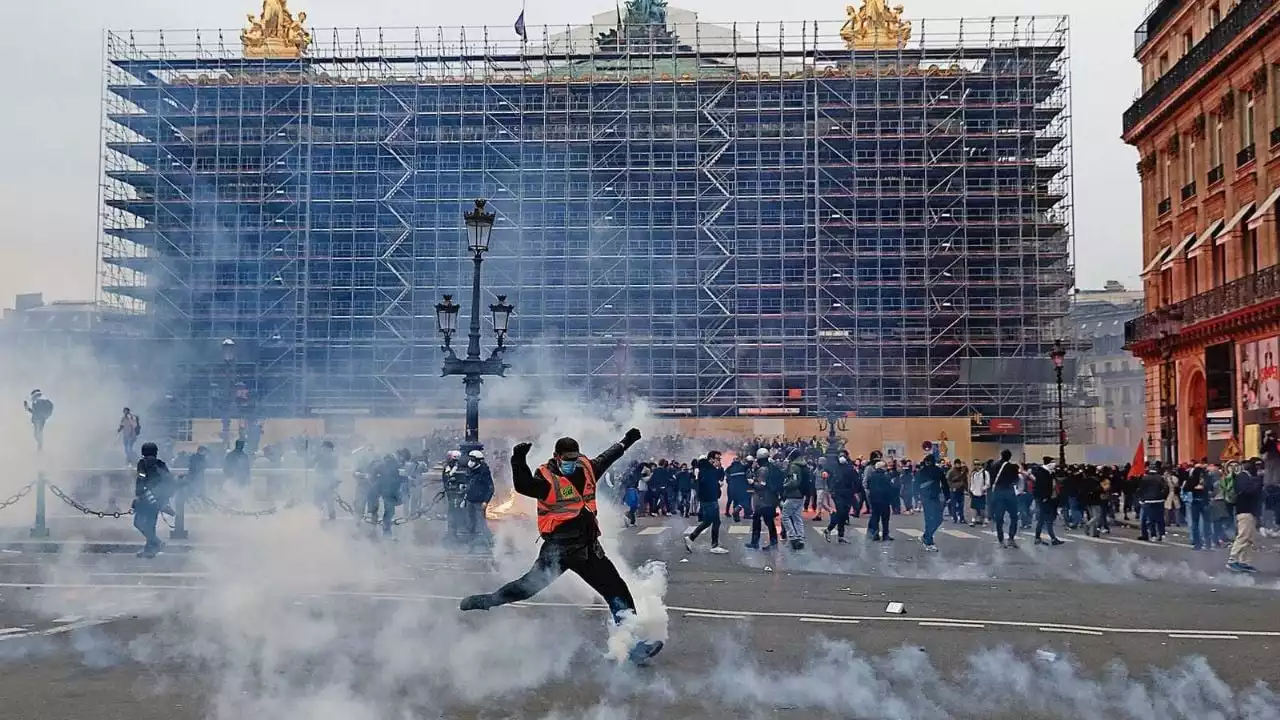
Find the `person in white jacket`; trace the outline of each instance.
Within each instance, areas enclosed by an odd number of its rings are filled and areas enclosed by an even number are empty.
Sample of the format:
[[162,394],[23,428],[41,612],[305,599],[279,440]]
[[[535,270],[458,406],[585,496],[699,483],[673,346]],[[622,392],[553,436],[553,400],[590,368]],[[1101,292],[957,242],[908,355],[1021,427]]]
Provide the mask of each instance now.
[[979,461],[975,460],[972,467],[974,468],[969,481],[970,506],[974,513],[974,518],[970,521],[969,525],[974,527],[986,524],[985,514],[986,510],[986,495],[991,485],[989,469]]

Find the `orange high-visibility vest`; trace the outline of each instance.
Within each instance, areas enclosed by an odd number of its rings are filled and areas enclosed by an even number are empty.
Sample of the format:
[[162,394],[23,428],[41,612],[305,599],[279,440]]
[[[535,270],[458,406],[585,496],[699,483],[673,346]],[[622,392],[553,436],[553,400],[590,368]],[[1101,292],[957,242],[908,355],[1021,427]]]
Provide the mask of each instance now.
[[579,463],[585,475],[584,489],[581,494],[568,478],[552,473],[546,464],[540,465],[538,472],[548,482],[550,489],[548,495],[537,502],[537,523],[540,534],[548,537],[561,525],[578,516],[584,508],[593,514],[597,513],[596,494],[596,477],[589,461],[581,460]]

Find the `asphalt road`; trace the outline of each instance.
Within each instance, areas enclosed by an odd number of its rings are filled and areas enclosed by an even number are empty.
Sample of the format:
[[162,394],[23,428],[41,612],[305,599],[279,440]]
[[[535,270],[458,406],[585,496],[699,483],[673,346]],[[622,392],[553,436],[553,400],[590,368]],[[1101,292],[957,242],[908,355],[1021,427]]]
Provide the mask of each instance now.
[[[524,519],[501,522],[499,560],[441,552],[433,523],[401,529],[398,543],[370,542],[350,522],[321,526],[304,513],[274,519],[194,523],[192,547],[147,562],[125,553],[82,553],[72,544],[50,554],[22,544],[16,529],[0,559],[0,705],[6,718],[108,720],[274,718],[399,720],[403,717],[480,718],[974,718],[1280,717],[1280,701],[1255,683],[1280,684],[1280,670],[1272,660],[1280,648],[1280,553],[1263,548],[1258,577],[1227,573],[1222,552],[1193,553],[1176,535],[1163,545],[1141,543],[1128,528],[1096,541],[1069,535],[1064,546],[1003,549],[983,529],[946,525],[937,555],[924,553],[918,544],[919,517],[896,517],[894,543],[827,544],[812,528],[806,550],[763,553],[743,549],[741,529],[724,531],[728,555],[709,555],[705,538],[691,555],[682,546],[683,518],[643,519],[640,528],[609,531],[619,562],[633,568],[651,559],[664,560],[669,644],[651,668],[623,667],[603,657],[608,641],[604,609],[575,581],[561,580],[528,604],[461,615],[456,598],[515,578],[538,550]],[[66,517],[56,527],[88,538],[127,538],[128,522],[111,530]],[[642,575],[631,584],[646,611],[663,579]],[[905,614],[886,613],[889,602],[903,602]]]

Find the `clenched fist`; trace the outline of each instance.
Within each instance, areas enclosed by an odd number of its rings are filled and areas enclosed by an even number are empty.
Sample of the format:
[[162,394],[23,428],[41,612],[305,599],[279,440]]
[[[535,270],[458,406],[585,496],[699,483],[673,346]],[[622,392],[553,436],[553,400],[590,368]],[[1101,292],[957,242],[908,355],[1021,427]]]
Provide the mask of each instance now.
[[636,428],[631,428],[626,433],[624,437],[625,444],[632,445],[641,439],[641,432]]
[[528,442],[523,442],[514,446],[512,455],[520,457],[526,456],[532,447],[532,444]]

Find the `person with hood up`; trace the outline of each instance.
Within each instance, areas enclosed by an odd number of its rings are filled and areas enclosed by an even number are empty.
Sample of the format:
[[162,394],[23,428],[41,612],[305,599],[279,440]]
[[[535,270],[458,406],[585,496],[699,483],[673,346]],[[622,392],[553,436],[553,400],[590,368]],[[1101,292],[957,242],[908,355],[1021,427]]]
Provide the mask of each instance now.
[[799,550],[804,548],[806,532],[803,514],[805,498],[809,496],[813,487],[813,482],[810,470],[805,462],[799,449],[793,449],[788,457],[782,491],[782,519],[784,536],[788,538],[793,550]]
[[914,480],[915,495],[920,498],[924,517],[924,529],[921,541],[925,550],[931,552],[939,552],[934,542],[936,533],[943,521],[942,497],[947,481],[943,470],[937,466],[935,456],[929,453],[923,459],[917,470]]
[[855,478],[858,472],[851,464],[847,451],[841,451],[835,466],[829,470],[828,486],[835,508],[830,517],[830,523],[823,533],[826,542],[831,542],[831,531],[836,530],[839,544],[847,544],[845,532],[855,500]]
[[223,468],[224,480],[230,480],[243,489],[250,485],[250,475],[251,461],[245,449],[245,440],[237,439],[234,443],[233,450],[227,453],[223,462]]
[[[556,441],[553,456],[532,472],[526,461],[533,444],[524,441],[513,448],[511,463],[513,485],[516,492],[537,501],[537,527],[543,541],[533,566],[526,574],[491,593],[467,596],[460,603],[461,611],[484,610],[529,599],[544,589],[566,571],[573,571],[605,600],[617,625],[636,612],[636,603],[629,588],[599,542],[600,530],[597,518],[596,487],[598,478],[641,438],[640,430],[632,427],[622,439],[594,458],[582,457],[576,438],[564,437]],[[663,642],[640,639],[630,650],[629,659],[636,664],[645,664],[663,648]]]
[[486,510],[488,504],[492,501],[495,491],[495,487],[491,471],[481,450],[476,449],[469,452],[467,458],[467,470],[468,476],[466,494],[466,523],[464,531],[473,544],[487,547],[492,545],[492,533],[487,523]]
[[899,491],[892,484],[887,471],[887,464],[873,453],[874,462],[868,469],[865,481],[865,486],[869,508],[868,537],[873,541],[892,541],[889,531],[889,522],[893,500]]
[[721,524],[718,504],[721,492],[721,485],[726,471],[721,467],[722,455],[720,451],[712,451],[704,458],[699,459],[697,467],[696,493],[698,502],[698,512],[699,524],[684,541],[686,550],[691,554],[694,550],[693,544],[706,528],[711,528],[711,554],[727,554],[728,550],[720,546],[720,530]]
[[156,526],[161,512],[166,511],[169,497],[172,491],[170,471],[164,461],[158,458],[158,448],[155,443],[147,442],[141,447],[142,457],[138,460],[133,505],[133,525],[143,536],[146,543],[136,557],[153,558],[161,552],[164,544],[156,533]]
[[753,509],[751,538],[746,548],[759,550],[762,524],[767,525],[770,539],[768,546],[764,550],[773,550],[778,545],[778,532],[775,521],[777,507],[783,484],[783,472],[770,458],[770,450],[762,447],[757,450],[756,472],[750,487],[753,495]]

